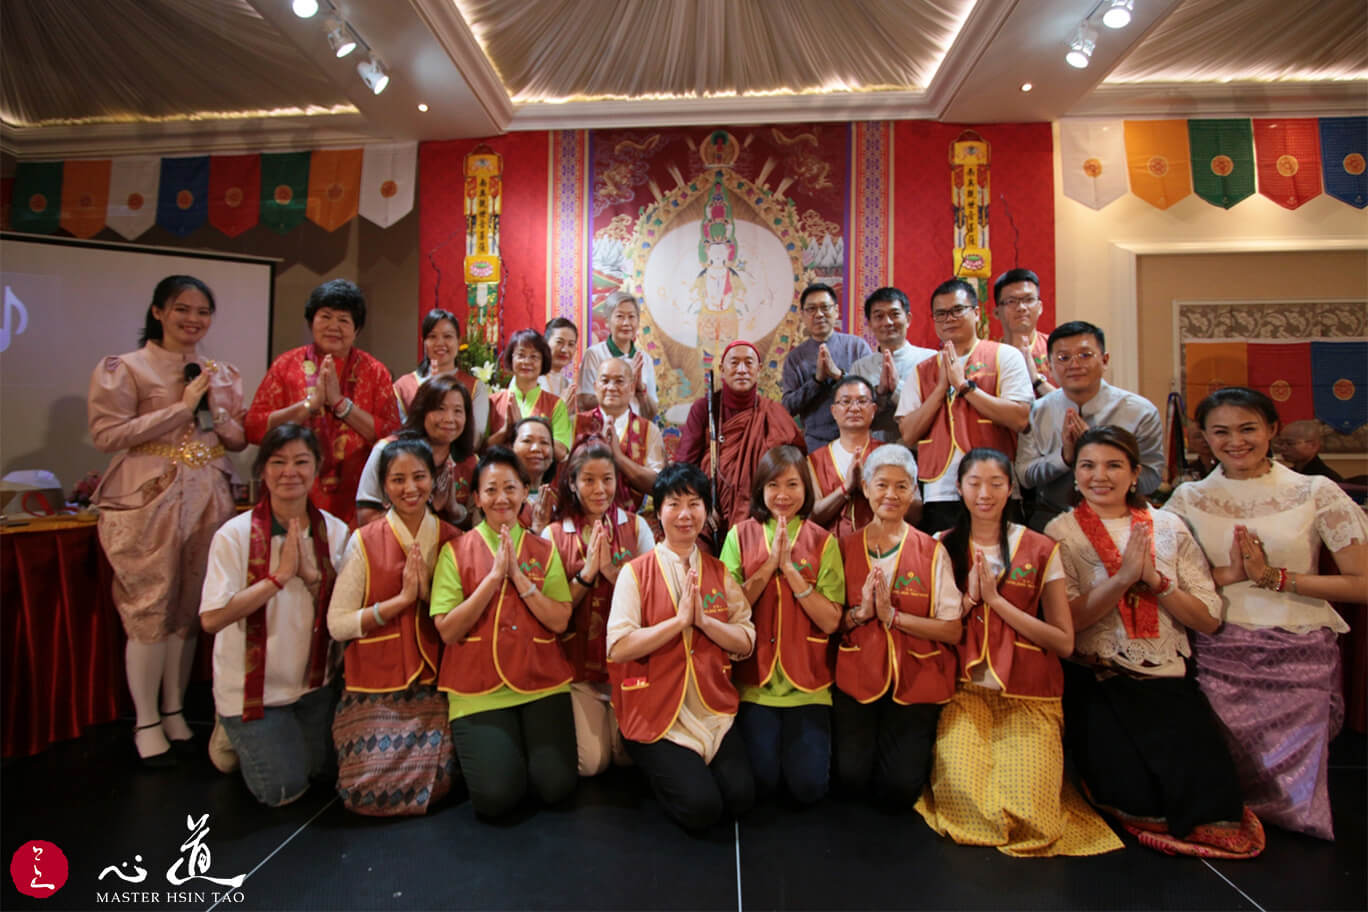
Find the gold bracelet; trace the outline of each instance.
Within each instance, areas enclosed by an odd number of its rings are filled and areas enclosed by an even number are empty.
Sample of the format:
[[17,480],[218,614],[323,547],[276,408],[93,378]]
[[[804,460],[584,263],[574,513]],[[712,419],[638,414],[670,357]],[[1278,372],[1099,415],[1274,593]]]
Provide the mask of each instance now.
[[1279,579],[1279,574],[1277,570],[1270,566],[1266,566],[1255,585],[1260,588],[1267,589],[1276,589]]

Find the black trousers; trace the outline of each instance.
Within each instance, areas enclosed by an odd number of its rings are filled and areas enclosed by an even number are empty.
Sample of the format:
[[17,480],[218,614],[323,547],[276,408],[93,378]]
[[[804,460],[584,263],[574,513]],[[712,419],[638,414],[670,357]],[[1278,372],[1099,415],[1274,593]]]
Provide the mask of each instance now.
[[914,704],[905,706],[895,703],[890,694],[865,705],[836,690],[833,695],[834,750],[836,777],[840,789],[848,794],[872,793],[879,801],[900,809],[910,808],[915,804],[929,778],[938,721],[942,706],[938,704]]
[[571,796],[578,782],[576,745],[570,694],[559,693],[511,708],[485,711],[453,720],[450,724],[454,744],[473,808],[478,815],[488,818],[497,817],[517,807],[527,792],[529,784],[545,803],[554,804]]
[[767,797],[776,792],[782,779],[792,797],[802,804],[816,803],[827,794],[829,784],[831,760],[831,709],[819,704],[785,707],[767,706],[750,702],[741,702],[737,725],[744,738],[759,797]]
[[737,818],[750,809],[755,803],[755,785],[742,737],[734,725],[724,738],[711,763],[706,763],[699,753],[664,739],[651,743],[625,741],[627,752],[644,773],[656,798],[667,814],[687,830],[695,831],[705,829],[722,819],[724,813]]

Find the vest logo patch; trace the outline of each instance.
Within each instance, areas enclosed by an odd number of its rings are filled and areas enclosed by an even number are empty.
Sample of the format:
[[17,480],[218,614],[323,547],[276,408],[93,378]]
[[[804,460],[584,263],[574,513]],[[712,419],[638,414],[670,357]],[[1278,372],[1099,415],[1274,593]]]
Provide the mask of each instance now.
[[1039,570],[1032,563],[1027,563],[1019,567],[1014,567],[1010,572],[1006,582],[1010,585],[1016,585],[1026,587],[1033,587],[1035,583],[1034,578]]
[[[927,595],[924,582],[920,579],[919,575],[914,572],[910,574],[897,576],[894,581],[891,590],[894,594],[923,596]],[[920,591],[910,589],[914,583]]]
[[726,611],[725,596],[722,591],[714,590],[713,591],[702,595],[703,608],[705,613],[713,611],[716,603],[722,602],[721,610]]
[[986,370],[987,366],[986,362],[973,362],[965,364],[965,373],[967,377],[976,375]]

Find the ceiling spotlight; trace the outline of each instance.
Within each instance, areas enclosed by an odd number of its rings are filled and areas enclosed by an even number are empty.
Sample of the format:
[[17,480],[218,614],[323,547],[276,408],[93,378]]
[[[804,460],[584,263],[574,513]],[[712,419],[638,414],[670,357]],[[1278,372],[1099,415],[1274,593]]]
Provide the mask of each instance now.
[[1112,29],[1118,29],[1123,28],[1131,22],[1134,5],[1134,0],[1110,0],[1110,7],[1102,14],[1102,21],[1105,26]]
[[296,16],[306,19],[315,16],[319,9],[319,5],[318,0],[292,0],[291,8]]
[[379,95],[385,90],[390,80],[390,77],[383,63],[376,56],[373,55],[357,64],[357,72],[374,94]]
[[419,112],[426,112],[429,110],[429,106],[425,103],[420,103],[416,106]]
[[1088,66],[1096,44],[1097,32],[1085,23],[1078,27],[1069,43],[1069,50],[1066,56],[1066,61],[1070,66],[1081,69]]
[[329,43],[337,58],[345,57],[354,51],[357,46],[357,41],[350,28],[346,23],[336,19],[330,19],[327,24],[327,36]]
[[1033,88],[1033,84],[1029,82],[1023,82],[1020,87],[1020,91],[1025,92],[1030,92]]

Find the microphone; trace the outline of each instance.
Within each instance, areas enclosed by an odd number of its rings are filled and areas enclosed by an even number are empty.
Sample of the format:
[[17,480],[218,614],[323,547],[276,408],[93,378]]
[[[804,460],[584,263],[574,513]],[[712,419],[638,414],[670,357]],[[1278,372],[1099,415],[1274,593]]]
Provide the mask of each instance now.
[[[200,400],[195,409],[195,417],[198,428],[202,431],[212,431],[214,427],[207,394],[207,392]],[[202,369],[199,364],[191,362],[184,365],[184,377],[187,384],[193,381],[202,374]]]

